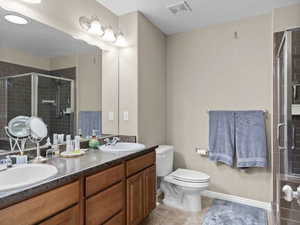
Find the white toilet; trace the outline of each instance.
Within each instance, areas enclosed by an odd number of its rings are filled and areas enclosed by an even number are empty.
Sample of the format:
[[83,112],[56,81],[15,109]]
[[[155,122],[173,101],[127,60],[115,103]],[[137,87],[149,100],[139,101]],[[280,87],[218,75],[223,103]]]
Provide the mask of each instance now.
[[210,177],[206,174],[201,172],[185,169],[178,169],[173,172],[174,147],[172,146],[160,145],[156,150],[156,158],[157,176],[161,179],[160,188],[164,194],[164,198],[163,203],[168,206],[191,212],[197,212],[202,210],[201,203],[201,191],[208,189],[209,181]]

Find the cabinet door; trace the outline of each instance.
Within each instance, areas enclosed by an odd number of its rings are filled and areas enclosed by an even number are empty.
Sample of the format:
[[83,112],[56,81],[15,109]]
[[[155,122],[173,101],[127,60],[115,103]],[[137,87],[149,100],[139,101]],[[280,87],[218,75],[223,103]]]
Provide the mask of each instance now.
[[144,217],[147,217],[152,211],[156,206],[156,173],[155,166],[151,166],[153,167],[147,168],[144,172]]
[[91,197],[86,200],[86,225],[97,225],[102,224],[110,218],[119,212],[123,210],[124,206],[124,182],[121,182],[117,184],[104,191],[97,194]]
[[144,216],[144,208],[143,193],[144,173],[143,171],[127,179],[127,225],[137,225],[143,220]]
[[73,207],[64,211],[53,217],[39,224],[40,225],[79,225],[80,221],[79,215],[79,206],[77,205]]

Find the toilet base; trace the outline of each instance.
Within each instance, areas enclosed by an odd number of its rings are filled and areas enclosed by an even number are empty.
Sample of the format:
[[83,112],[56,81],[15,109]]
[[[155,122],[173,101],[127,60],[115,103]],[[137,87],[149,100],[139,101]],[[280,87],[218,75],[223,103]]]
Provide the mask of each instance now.
[[184,211],[191,212],[198,212],[202,211],[201,197],[202,196],[198,193],[197,197],[196,195],[189,196],[185,195],[183,199],[169,198],[164,198],[163,201],[164,204],[170,207],[179,209]]
[[185,211],[190,212],[200,212],[202,209],[201,198],[201,194],[202,190],[189,189],[177,186],[178,185],[171,184],[167,182],[163,182],[161,185],[161,189],[164,193],[164,197],[163,202],[165,205]]

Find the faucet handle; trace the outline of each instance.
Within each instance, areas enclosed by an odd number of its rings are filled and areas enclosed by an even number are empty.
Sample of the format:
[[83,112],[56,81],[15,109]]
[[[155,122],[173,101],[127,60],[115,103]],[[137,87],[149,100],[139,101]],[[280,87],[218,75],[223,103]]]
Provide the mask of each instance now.
[[113,141],[120,141],[120,138],[118,137],[113,137]]

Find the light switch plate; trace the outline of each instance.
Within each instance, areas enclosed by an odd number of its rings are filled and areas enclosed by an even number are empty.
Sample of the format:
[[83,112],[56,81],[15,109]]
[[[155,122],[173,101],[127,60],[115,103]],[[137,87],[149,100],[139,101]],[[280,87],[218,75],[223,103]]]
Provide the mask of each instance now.
[[129,115],[128,111],[124,111],[123,114],[123,119],[124,121],[128,121],[129,119]]
[[115,120],[114,119],[114,112],[109,112],[108,116],[108,120],[111,121]]

